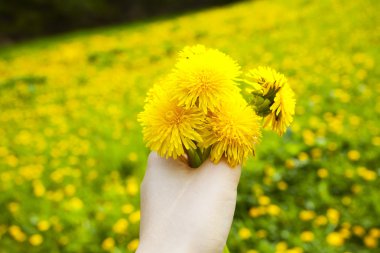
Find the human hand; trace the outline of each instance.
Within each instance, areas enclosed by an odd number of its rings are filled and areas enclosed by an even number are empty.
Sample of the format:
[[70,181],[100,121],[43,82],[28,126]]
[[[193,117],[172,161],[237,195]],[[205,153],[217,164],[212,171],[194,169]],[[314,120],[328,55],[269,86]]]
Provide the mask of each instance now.
[[207,160],[201,167],[194,169],[177,160],[161,158],[153,151],[149,157],[145,176],[141,185],[141,209],[140,244],[136,253],[221,253],[225,245],[232,222],[236,204],[237,188],[241,172],[241,167],[231,168],[223,161],[216,165]]

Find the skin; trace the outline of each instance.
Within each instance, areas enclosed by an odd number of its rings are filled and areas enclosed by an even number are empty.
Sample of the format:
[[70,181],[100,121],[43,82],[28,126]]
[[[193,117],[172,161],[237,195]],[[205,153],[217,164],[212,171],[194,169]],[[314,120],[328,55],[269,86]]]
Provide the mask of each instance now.
[[189,167],[179,160],[165,159],[152,152],[149,157],[146,173],[141,186],[141,208],[140,243],[137,253],[222,253],[231,227],[236,204],[237,188],[241,172],[240,165],[232,169],[223,161],[216,165],[207,160],[201,167],[194,169]]

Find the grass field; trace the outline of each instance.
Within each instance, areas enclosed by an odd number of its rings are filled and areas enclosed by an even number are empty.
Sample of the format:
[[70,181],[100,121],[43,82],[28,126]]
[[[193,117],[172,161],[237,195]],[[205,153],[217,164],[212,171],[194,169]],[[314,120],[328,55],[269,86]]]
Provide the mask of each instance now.
[[137,113],[141,111],[147,89],[172,68],[178,51],[185,46],[199,43],[221,50],[235,59],[246,69],[263,65],[271,66],[286,75],[297,96],[296,116],[291,128],[282,138],[266,131],[255,158],[248,161],[244,168],[238,192],[238,202],[233,225],[228,242],[231,253],[308,252],[340,253],[345,252],[380,252],[380,45],[380,2],[375,0],[343,1],[274,0],[246,2],[171,18],[76,33],[0,48],[0,253],[35,252],[134,252],[138,244],[139,204],[139,184],[143,176],[148,152],[142,141],[141,129],[136,120]]

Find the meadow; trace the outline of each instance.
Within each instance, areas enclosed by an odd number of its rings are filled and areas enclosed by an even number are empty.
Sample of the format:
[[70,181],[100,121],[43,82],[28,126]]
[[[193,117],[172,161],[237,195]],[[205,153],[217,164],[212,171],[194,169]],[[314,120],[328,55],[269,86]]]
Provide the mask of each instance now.
[[198,44],[219,49],[238,61],[245,70],[262,65],[269,66],[285,74],[297,97],[296,113],[293,124],[282,138],[270,132],[264,132],[263,141],[257,148],[257,155],[245,163],[238,191],[238,201],[233,225],[227,243],[232,253],[279,253],[326,252],[330,253],[353,252],[357,253],[380,252],[380,70],[379,66],[380,54],[380,3],[375,0],[251,1],[155,20],[67,34],[0,48],[0,253],[35,252],[134,252],[138,244],[139,218],[139,185],[144,174],[148,152],[143,142],[137,115],[142,109],[147,90],[173,67],[177,54],[184,46]]

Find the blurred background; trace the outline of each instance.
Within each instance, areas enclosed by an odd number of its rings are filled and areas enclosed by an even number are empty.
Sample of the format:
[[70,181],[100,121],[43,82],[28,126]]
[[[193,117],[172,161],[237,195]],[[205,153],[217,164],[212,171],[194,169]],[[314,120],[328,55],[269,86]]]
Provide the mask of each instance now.
[[201,44],[223,51],[239,62],[244,71],[262,65],[269,66],[285,74],[297,97],[296,115],[293,124],[282,138],[265,130],[262,143],[257,147],[257,156],[245,163],[238,191],[238,203],[228,242],[231,253],[374,252],[379,252],[380,228],[380,99],[379,70],[380,50],[380,2],[375,0],[301,0],[243,1],[232,3],[228,1],[110,1],[69,1],[19,0],[0,3],[0,184],[0,253],[37,252],[134,252],[138,246],[139,212],[139,186],[145,169],[148,152],[142,140],[141,128],[135,119],[142,108],[147,90],[174,67],[178,51],[188,45]]
[[238,0],[163,0],[159,1],[153,0],[114,0],[110,1],[102,0],[88,0],[78,1],[74,0],[62,1],[38,0],[19,0],[15,1],[0,1],[0,43],[8,43],[41,36],[54,34],[91,27],[96,27],[130,21],[139,20],[155,17],[161,17],[165,15],[174,15],[196,9],[236,2]]

